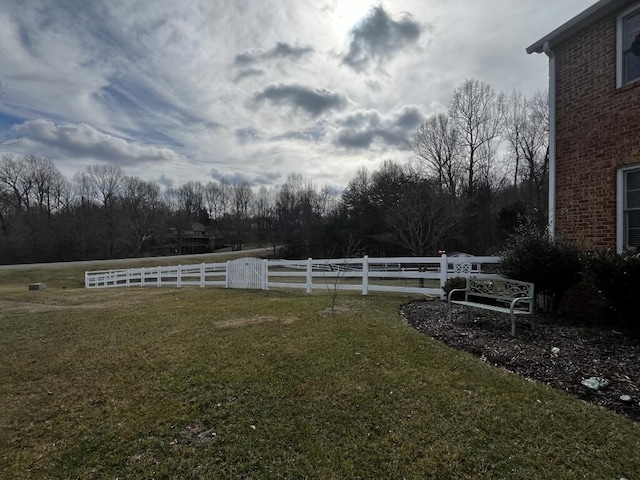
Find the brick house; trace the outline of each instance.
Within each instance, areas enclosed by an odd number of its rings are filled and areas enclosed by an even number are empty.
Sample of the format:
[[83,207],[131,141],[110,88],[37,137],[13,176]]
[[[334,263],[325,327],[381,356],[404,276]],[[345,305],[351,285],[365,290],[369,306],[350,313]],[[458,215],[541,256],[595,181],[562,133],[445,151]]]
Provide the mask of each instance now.
[[640,0],[601,0],[527,48],[527,53],[545,53],[549,58],[550,136],[549,189],[549,227],[552,235],[571,240],[586,250],[615,249],[619,252],[628,247],[640,247]]

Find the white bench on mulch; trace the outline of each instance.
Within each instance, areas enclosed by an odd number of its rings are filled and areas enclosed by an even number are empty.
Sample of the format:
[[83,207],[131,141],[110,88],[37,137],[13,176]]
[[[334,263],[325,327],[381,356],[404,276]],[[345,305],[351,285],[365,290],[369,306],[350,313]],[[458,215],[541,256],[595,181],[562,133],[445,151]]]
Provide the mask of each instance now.
[[[515,316],[530,315],[530,325],[534,331],[534,284],[500,277],[486,278],[480,278],[468,277],[466,281],[466,289],[453,289],[448,296],[450,318],[452,322],[452,305],[464,306],[469,317],[469,309],[473,308],[508,314],[511,320],[511,334],[515,337]],[[464,300],[452,300],[452,295],[458,292],[465,292]]]

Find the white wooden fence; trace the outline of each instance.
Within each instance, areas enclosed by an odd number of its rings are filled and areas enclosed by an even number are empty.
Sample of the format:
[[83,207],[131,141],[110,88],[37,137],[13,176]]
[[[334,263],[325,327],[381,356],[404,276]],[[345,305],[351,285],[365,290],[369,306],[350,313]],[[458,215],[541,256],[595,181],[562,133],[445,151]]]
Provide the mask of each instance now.
[[222,263],[149,267],[114,270],[91,271],[85,272],[85,288],[135,287],[177,287],[192,286],[205,287],[216,286],[228,288],[303,288],[310,295],[314,289],[335,289],[361,291],[364,296],[373,291],[399,292],[443,296],[442,288],[448,278],[459,276],[496,276],[487,266],[499,263],[499,256],[457,257],[444,255],[439,257],[350,258],[344,259],[270,260],[244,258]]

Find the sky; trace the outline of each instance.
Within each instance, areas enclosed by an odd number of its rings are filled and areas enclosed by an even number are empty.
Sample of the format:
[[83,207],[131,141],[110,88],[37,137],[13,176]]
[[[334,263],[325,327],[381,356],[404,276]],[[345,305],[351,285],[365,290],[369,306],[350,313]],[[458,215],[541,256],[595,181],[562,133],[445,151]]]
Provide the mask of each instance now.
[[96,162],[120,166],[127,173],[171,187],[195,180],[205,183],[225,177],[232,183],[246,182],[255,187],[283,184],[290,173],[299,173],[318,185],[341,190],[362,166],[374,171],[386,159],[403,162],[412,158],[405,141],[428,116],[446,110],[457,86],[473,76],[506,93],[518,89],[528,95],[548,87],[548,61],[544,55],[526,55],[525,48],[593,4],[594,0],[402,0],[376,2],[357,0],[0,0],[0,81],[4,87],[0,103],[0,137],[20,137],[20,142],[0,145],[0,154],[35,155],[51,159],[67,178]]

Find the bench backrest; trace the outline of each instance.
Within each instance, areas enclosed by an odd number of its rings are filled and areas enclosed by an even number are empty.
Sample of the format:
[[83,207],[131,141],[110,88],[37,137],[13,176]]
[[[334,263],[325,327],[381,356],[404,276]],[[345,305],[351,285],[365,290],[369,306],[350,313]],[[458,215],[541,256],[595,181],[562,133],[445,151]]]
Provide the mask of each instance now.
[[488,278],[472,278],[467,278],[467,288],[466,297],[470,296],[490,298],[498,300],[512,300],[518,298],[533,298],[534,292],[534,284],[500,277]]

